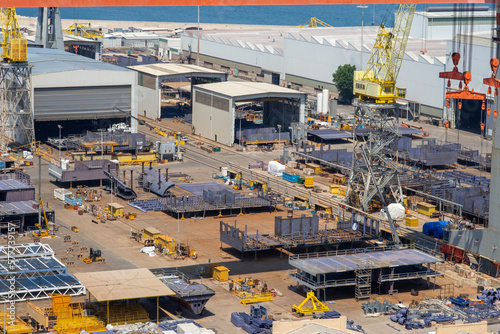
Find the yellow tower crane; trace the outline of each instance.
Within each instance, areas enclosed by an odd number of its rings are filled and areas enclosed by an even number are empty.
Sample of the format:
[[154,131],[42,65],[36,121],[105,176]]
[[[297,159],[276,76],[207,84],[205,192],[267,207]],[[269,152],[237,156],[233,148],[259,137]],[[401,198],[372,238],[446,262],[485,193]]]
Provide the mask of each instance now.
[[406,95],[406,89],[396,87],[396,80],[402,63],[413,18],[415,12],[416,4],[400,4],[395,20],[394,27],[391,31],[381,24],[379,28],[377,37],[367,64],[366,70],[354,72],[353,92],[362,100],[367,102],[384,103],[394,103],[396,98],[404,98]]
[[22,37],[20,31],[15,8],[0,8],[1,19],[1,27],[3,35],[2,45],[3,53],[2,57],[5,62],[15,62],[19,63],[26,62],[27,58],[27,40]]
[[69,34],[87,38],[95,39],[104,37],[104,34],[98,29],[94,27],[93,27],[91,23],[84,24],[78,23],[74,23],[74,24],[70,26],[66,29],[63,31]]

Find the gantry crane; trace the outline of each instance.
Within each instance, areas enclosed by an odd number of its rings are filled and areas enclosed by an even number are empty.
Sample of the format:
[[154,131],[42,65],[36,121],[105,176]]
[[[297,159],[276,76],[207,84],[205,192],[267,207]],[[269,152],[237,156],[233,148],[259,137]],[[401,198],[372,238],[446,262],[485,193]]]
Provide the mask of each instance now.
[[91,23],[85,24],[78,23],[74,23],[74,24],[63,30],[65,32],[69,34],[86,38],[95,39],[104,37],[104,34],[98,29],[94,27],[93,27]]
[[311,17],[304,25],[300,25],[296,27],[301,28],[308,27],[313,28],[317,28],[319,23],[320,26],[327,27],[334,27],[329,24],[324,22],[321,20],[315,17]]
[[396,88],[396,82],[403,59],[412,22],[416,7],[416,4],[400,4],[395,20],[394,27],[391,31],[382,23],[379,28],[376,40],[367,64],[366,70],[354,71],[354,94],[358,96],[361,100],[379,103],[394,103],[397,98],[404,98],[406,95],[406,89],[400,88]]

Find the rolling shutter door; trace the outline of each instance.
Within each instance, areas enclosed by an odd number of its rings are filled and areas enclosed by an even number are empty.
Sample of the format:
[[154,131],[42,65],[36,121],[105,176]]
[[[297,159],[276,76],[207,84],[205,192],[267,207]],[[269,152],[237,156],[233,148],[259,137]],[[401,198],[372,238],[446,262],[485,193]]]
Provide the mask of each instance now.
[[109,118],[119,118],[126,117],[124,113],[119,111],[118,109],[130,114],[131,110],[131,85],[124,85],[122,86],[82,87],[37,88],[34,91],[34,116],[36,121],[67,120]]

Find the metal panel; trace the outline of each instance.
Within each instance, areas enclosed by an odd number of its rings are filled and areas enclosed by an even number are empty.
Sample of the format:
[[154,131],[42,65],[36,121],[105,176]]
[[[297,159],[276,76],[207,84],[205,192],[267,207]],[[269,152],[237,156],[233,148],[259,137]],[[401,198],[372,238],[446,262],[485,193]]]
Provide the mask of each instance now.
[[119,111],[118,108],[127,113],[131,112],[131,85],[122,85],[120,86],[69,87],[49,88],[35,88],[34,101],[34,108],[35,120],[39,121],[60,120],[84,119],[107,118],[114,117],[121,118],[125,117],[124,113]]

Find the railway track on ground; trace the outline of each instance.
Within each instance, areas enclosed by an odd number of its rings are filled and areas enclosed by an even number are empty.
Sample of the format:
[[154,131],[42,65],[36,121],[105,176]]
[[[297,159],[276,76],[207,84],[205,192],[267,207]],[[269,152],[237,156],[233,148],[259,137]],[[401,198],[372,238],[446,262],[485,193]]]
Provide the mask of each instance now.
[[[317,193],[295,185],[282,179],[266,173],[248,168],[225,160],[221,160],[212,154],[202,151],[194,142],[198,142],[203,141],[197,136],[189,133],[177,126],[166,126],[162,124],[162,127],[171,131],[180,132],[191,140],[184,145],[185,153],[184,159],[189,159],[219,172],[221,166],[226,166],[231,170],[237,172],[241,172],[243,180],[253,180],[268,184],[269,189],[286,197],[297,197],[305,199],[309,202],[312,208],[316,204],[332,208],[332,213],[338,216],[342,206],[354,211],[360,212],[369,217],[379,220],[381,224],[381,228],[390,233],[390,226],[388,221],[376,216],[362,211],[356,208],[351,208],[342,203],[341,199],[332,196],[331,194]],[[424,239],[428,242],[434,242],[434,239],[405,226],[398,225],[399,236],[410,240],[414,240],[418,237]],[[248,159],[249,157],[232,149],[221,147],[221,151],[218,155],[226,153],[235,154]],[[157,139],[161,139],[162,135],[140,130],[138,131]],[[338,208],[339,212],[334,212],[334,208]],[[203,139],[204,143],[208,140]],[[322,182],[322,185],[328,186]]]

